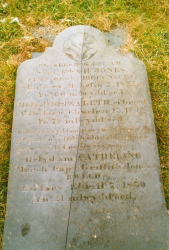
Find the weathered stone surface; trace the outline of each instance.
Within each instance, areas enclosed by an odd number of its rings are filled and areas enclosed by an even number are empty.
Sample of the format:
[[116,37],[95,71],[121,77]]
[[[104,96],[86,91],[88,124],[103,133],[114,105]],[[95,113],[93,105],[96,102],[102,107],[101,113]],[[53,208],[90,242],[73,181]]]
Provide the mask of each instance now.
[[72,178],[76,159],[80,121],[81,99],[80,85],[81,83],[81,65],[67,56],[62,49],[62,45],[55,48],[47,48],[44,54],[38,58],[29,60],[20,65],[17,74],[14,115],[11,150],[11,156],[7,208],[7,215],[5,224],[4,243],[3,249],[21,250],[25,249],[64,249],[65,245],[71,195],[71,191],[70,187],[73,182]]
[[31,59],[34,59],[41,56],[42,55],[44,54],[40,52],[34,52],[36,53],[32,53],[32,55]]
[[14,112],[8,197],[3,250],[31,250],[38,249],[61,250],[65,249],[130,250],[168,250],[167,215],[161,179],[159,160],[146,69],[143,63],[137,59],[124,56],[118,53],[112,46],[108,46],[107,38],[99,31],[89,26],[76,26],[68,29],[59,34],[54,41],[53,48],[47,48],[44,54],[38,58],[26,61],[18,69]]
[[40,27],[39,26],[35,27],[32,31],[32,34],[35,38],[40,39],[45,39],[51,42],[53,42],[56,36],[56,35],[61,28],[60,26],[56,26],[56,28],[54,28],[50,26],[42,26]]
[[123,45],[124,44],[126,39],[127,39],[127,33],[125,29],[123,28],[116,28],[112,30],[111,31],[111,32],[104,33],[107,38],[110,46],[111,44],[115,49],[119,49],[121,45]]

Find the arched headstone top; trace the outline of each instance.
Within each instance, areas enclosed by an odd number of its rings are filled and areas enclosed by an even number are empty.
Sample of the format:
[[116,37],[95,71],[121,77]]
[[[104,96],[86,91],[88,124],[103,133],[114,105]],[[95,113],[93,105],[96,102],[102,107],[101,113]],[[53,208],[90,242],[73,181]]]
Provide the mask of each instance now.
[[67,29],[60,33],[56,38],[53,44],[53,48],[57,48],[59,47],[63,52],[65,54],[70,58],[76,61],[86,61],[93,57],[94,55],[104,49],[108,44],[107,39],[102,32],[101,32],[95,28],[88,26],[84,26],[80,25],[78,26],[74,26]]

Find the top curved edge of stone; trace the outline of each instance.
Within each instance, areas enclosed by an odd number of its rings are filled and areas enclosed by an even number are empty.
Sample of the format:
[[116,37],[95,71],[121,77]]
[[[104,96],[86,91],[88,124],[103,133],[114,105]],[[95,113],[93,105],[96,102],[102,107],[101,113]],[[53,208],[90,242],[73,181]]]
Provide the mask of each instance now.
[[65,40],[68,39],[74,34],[79,33],[83,33],[85,35],[87,33],[95,38],[96,41],[99,41],[99,47],[100,49],[104,49],[107,45],[108,47],[108,42],[106,37],[102,32],[95,28],[90,26],[82,25],[77,25],[68,28],[62,31],[55,39],[52,47],[56,48],[58,47],[62,48],[61,47]]

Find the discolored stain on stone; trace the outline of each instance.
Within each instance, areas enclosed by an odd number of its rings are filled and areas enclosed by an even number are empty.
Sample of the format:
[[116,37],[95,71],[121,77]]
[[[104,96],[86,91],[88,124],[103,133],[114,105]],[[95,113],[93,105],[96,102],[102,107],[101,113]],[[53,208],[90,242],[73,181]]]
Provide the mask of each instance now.
[[21,232],[23,237],[25,237],[29,234],[30,230],[30,226],[29,223],[24,223],[26,224],[21,225]]

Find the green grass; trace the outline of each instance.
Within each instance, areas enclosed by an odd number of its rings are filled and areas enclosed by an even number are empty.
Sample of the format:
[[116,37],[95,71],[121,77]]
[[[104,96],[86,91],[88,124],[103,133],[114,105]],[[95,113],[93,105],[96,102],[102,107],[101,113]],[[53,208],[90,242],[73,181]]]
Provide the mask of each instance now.
[[[169,4],[167,0],[162,1],[156,0],[59,0],[3,0],[0,5],[0,20],[6,19],[0,23],[0,84],[0,117],[1,121],[0,126],[0,182],[1,186],[0,193],[0,234],[2,239],[5,210],[7,187],[11,133],[15,87],[16,71],[19,64],[23,61],[30,58],[32,52],[39,52],[44,51],[46,46],[51,46],[48,41],[41,39],[38,40],[31,36],[31,30],[38,25],[43,26],[50,25],[60,31],[72,25],[90,25],[95,27],[103,32],[107,32],[115,27],[125,26],[130,35],[128,42],[124,49],[134,52],[145,64],[147,68],[155,122],[162,172],[166,202],[169,210],[169,198],[168,145],[168,71],[168,60],[167,47],[169,46],[168,13]],[[13,16],[19,18],[19,23],[16,22],[10,23]],[[31,37],[30,39],[25,39],[24,36]],[[8,5],[3,7],[6,2]]]

